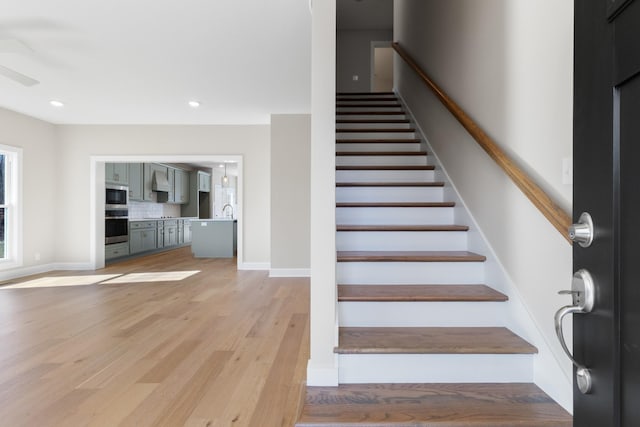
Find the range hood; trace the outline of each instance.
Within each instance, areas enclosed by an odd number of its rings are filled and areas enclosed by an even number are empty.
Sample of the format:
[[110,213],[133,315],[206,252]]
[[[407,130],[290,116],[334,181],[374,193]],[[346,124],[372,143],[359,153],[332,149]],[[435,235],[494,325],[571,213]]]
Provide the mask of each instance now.
[[168,180],[167,173],[159,171],[154,171],[152,182],[152,190],[158,192],[169,192],[170,188]]

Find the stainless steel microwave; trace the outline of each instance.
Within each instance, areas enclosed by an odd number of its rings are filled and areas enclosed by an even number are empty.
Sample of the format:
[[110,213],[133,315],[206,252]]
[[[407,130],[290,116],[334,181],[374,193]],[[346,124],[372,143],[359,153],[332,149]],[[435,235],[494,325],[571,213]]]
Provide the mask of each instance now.
[[126,186],[107,185],[105,193],[106,194],[105,203],[105,209],[111,209],[126,208],[128,201],[128,187]]

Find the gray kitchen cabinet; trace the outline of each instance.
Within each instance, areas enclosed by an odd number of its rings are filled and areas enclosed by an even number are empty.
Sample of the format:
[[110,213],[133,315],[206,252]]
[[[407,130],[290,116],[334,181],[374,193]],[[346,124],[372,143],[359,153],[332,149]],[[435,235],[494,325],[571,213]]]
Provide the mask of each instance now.
[[173,246],[178,245],[178,220],[164,220],[164,247]]
[[142,163],[129,163],[128,166],[129,190],[129,200],[136,201],[143,201],[143,183],[144,169]]
[[197,173],[198,183],[198,191],[203,192],[210,192],[211,190],[211,175],[207,173],[202,171],[198,171]]
[[129,255],[129,242],[124,242],[122,243],[118,243],[105,245],[105,260],[117,258],[124,256]]
[[189,199],[189,176],[188,172],[178,169],[176,169],[174,173],[175,174],[174,181],[174,197],[175,203],[182,204],[188,203]]
[[153,250],[157,248],[157,236],[156,221],[135,221],[130,223],[129,242],[129,250],[131,254]]
[[178,220],[178,225],[177,229],[178,233],[178,244],[181,245],[184,243],[184,224],[183,220]]
[[183,243],[191,243],[192,239],[192,229],[191,220],[187,219],[181,221],[183,221]]
[[124,185],[128,185],[128,163],[105,163],[105,182],[111,184]]
[[157,220],[157,248],[160,249],[164,247],[164,222],[163,220],[159,220],[158,222]]

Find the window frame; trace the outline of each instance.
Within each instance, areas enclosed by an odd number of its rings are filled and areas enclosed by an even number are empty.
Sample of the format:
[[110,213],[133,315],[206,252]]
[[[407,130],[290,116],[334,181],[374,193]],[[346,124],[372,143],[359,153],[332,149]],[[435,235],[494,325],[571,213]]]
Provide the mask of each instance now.
[[8,269],[22,266],[23,262],[23,237],[22,220],[23,216],[22,203],[23,198],[22,195],[22,148],[0,144],[0,154],[5,155],[5,198],[4,203],[0,207],[5,208],[5,257],[0,259],[0,270]]

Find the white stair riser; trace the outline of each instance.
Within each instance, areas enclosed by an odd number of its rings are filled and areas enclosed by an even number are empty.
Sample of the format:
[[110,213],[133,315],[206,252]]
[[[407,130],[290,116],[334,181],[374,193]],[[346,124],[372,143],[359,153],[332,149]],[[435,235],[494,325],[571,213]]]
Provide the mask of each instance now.
[[339,309],[340,326],[351,327],[484,327],[503,326],[506,310],[505,302],[339,302]]
[[443,199],[443,187],[338,187],[336,190],[336,201],[339,202],[441,202]]
[[365,166],[382,165],[426,165],[428,164],[426,155],[417,155],[405,156],[401,155],[393,156],[371,156],[358,155],[354,156],[336,156],[336,165],[341,166],[350,166],[361,165]]
[[374,151],[378,152],[383,151],[420,151],[421,147],[420,143],[413,142],[401,143],[336,143],[336,152],[361,152]]
[[[362,97],[353,99],[343,98],[341,96],[340,100],[336,100],[336,104],[342,104],[346,105],[357,104],[361,105],[372,104],[399,105],[398,99],[393,97],[374,97],[370,97],[370,99],[362,100],[366,97]],[[386,98],[382,100],[381,98]]]
[[[339,129],[361,129],[365,130],[373,128],[377,128],[402,129],[406,129],[411,127],[411,123],[336,123],[336,131],[339,132]],[[378,120],[384,120],[383,118]]]
[[336,223],[346,225],[442,225],[454,223],[454,208],[336,208]]
[[368,250],[391,251],[463,251],[467,249],[467,232],[459,231],[454,232],[450,231],[446,232],[406,232],[384,231],[338,231],[336,237],[336,246],[338,251],[364,251]]
[[336,182],[423,182],[433,182],[435,178],[435,172],[432,170],[338,170],[336,173]]
[[[350,106],[346,107],[336,107],[336,114],[338,115],[342,112],[353,112],[351,111],[360,112],[395,112],[402,111],[402,107],[398,106],[371,107],[359,107]],[[363,102],[359,104],[364,104]]]
[[484,263],[480,262],[337,262],[337,282],[343,284],[471,284],[484,283]]
[[416,133],[414,132],[367,132],[365,129],[361,132],[341,132],[338,130],[336,130],[336,139],[404,139],[413,139],[417,138]]
[[533,355],[498,355],[470,354],[456,355],[446,354],[424,355],[403,354],[395,355],[339,355],[339,383],[476,383],[487,382],[492,383],[533,382]]
[[404,114],[399,112],[394,114],[386,114],[382,115],[374,114],[344,114],[336,113],[336,120],[342,119],[347,120],[364,119],[368,120],[389,119],[407,119],[407,116]]

